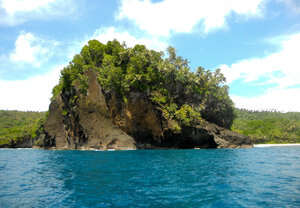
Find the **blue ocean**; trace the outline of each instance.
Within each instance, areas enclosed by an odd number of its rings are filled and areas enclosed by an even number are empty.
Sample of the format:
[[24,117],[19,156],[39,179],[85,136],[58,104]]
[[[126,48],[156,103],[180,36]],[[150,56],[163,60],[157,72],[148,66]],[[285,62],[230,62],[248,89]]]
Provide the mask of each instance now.
[[176,150],[148,150],[103,152],[97,151],[61,151],[25,149],[0,149],[0,208],[18,207],[50,208],[67,207],[148,207],[168,207],[172,208],[207,207],[233,208],[238,207],[300,207],[300,147],[271,147],[267,148],[239,149]]

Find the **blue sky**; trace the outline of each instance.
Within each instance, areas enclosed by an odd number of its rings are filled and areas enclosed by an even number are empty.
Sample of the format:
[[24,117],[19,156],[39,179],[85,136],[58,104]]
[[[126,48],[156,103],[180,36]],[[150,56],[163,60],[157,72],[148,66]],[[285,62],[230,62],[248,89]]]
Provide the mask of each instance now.
[[88,40],[97,39],[104,43],[115,38],[126,42],[129,47],[137,43],[144,44],[149,48],[163,51],[170,45],[176,48],[177,54],[189,60],[192,69],[201,66],[213,70],[220,67],[227,79],[227,83],[230,87],[230,95],[237,107],[261,110],[300,111],[300,67],[299,55],[300,41],[300,0],[200,0],[115,0],[0,0],[0,109],[37,110],[41,111],[47,110],[52,87],[58,82],[60,70],[66,65]]

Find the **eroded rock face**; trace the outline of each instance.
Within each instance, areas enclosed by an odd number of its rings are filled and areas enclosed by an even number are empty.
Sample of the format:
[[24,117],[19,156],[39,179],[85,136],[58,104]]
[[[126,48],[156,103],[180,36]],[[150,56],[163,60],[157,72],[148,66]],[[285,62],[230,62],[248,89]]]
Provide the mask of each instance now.
[[44,141],[44,145],[45,147],[49,147],[56,146],[61,147],[65,145],[65,130],[63,120],[64,120],[63,113],[63,104],[62,100],[60,96],[59,96],[53,101],[52,101],[49,107],[49,114],[46,122],[44,126],[44,130],[45,134],[41,135],[39,139],[43,139]]
[[222,128],[214,124],[208,123],[205,128],[207,131],[208,132],[213,135],[214,140],[217,145],[217,148],[248,148],[253,146],[251,139],[248,137],[229,130],[224,128]]
[[90,69],[87,73],[88,81],[87,95],[80,94],[76,87],[70,91],[61,93],[50,105],[48,118],[44,126],[44,146],[59,149],[129,149],[144,148],[228,148],[253,147],[250,138],[238,134],[217,126],[217,125],[206,122],[200,125],[192,127],[181,126],[181,131],[176,130],[173,126],[180,125],[175,121],[166,120],[162,115],[162,112],[158,107],[151,103],[145,94],[137,92],[131,92],[127,98],[127,102],[113,93],[104,93],[97,81],[97,74]]
[[[128,135],[114,124],[113,124],[100,86],[97,81],[95,72],[89,71],[87,75],[89,79],[89,88],[86,96],[76,94],[78,97],[75,105],[71,105],[67,94],[59,96],[50,104],[49,115],[44,127],[46,137],[45,140],[45,146],[60,149],[136,149],[136,147],[134,139]],[[48,141],[54,141],[52,142],[46,142]]]
[[32,147],[34,143],[34,139],[30,136],[28,135],[26,136],[17,138],[16,140],[10,140],[10,143],[8,144],[4,144],[0,145],[0,148],[30,148]]

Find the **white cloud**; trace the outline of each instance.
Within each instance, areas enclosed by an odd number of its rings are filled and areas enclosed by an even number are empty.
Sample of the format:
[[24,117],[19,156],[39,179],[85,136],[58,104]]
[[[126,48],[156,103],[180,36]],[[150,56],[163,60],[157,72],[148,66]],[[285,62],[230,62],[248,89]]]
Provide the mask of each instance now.
[[266,84],[275,84],[277,87],[270,88],[263,94],[253,98],[241,97],[232,95],[232,97],[238,107],[242,106],[251,109],[275,109],[285,111],[300,111],[300,99],[297,99],[298,95],[300,92],[300,88],[290,88],[300,84],[300,75],[298,51],[300,47],[300,33],[292,35],[277,37],[270,40],[269,42],[281,45],[279,52],[272,53],[264,57],[247,59],[236,62],[229,66],[227,65],[221,65],[220,67],[229,84],[236,80],[240,79],[247,83],[255,82],[262,86]]
[[[15,80],[11,81],[7,80],[0,80],[0,92],[1,96],[0,109],[15,110],[26,110],[43,111],[47,110],[50,103],[50,100],[52,89],[59,80],[59,73],[63,66],[60,66],[43,75],[34,76],[25,80]],[[87,40],[96,39],[104,43],[115,38],[122,43],[124,40],[129,47],[136,45],[137,44],[143,44],[152,49],[163,50],[167,47],[167,43],[159,39],[147,37],[140,37],[138,38],[128,32],[112,27],[107,28],[101,28],[97,30],[90,36],[84,39],[84,41],[78,41],[71,46],[63,49],[67,52],[63,53],[66,57],[69,51],[69,61],[77,52],[78,54],[83,45],[87,43]],[[43,57],[50,57],[52,49],[51,46],[57,44],[57,42],[44,40],[30,33],[21,33],[15,43],[16,46],[13,52],[9,54],[10,61],[16,64],[19,62],[23,62],[31,64],[35,66],[44,62]]]
[[[21,62],[27,63],[31,64],[35,66],[40,66],[41,63],[49,58],[50,54],[50,47],[56,46],[56,42],[53,43],[55,44],[49,44],[51,43],[35,36],[31,33],[21,33],[18,37],[15,43],[15,48],[13,52],[9,55],[11,61],[16,63]],[[54,46],[49,46],[52,45]]]
[[55,2],[55,0],[37,0],[39,1],[33,0],[2,0],[1,3],[2,8],[10,15],[13,15],[18,12],[28,12],[36,10],[47,7],[49,7],[51,3]]
[[126,42],[126,46],[132,47],[137,44],[142,44],[147,46],[148,48],[163,51],[167,48],[167,40],[163,40],[159,38],[155,37],[146,37],[148,36],[141,37],[137,37],[131,34],[126,31],[112,27],[109,27],[105,28],[101,28],[95,31],[94,35],[89,39],[96,39],[100,41],[101,42],[105,43],[114,39],[116,39],[120,42]]
[[[244,79],[244,81],[249,82],[256,81],[263,77],[269,79],[267,83],[274,83],[279,85],[283,87],[291,86],[296,84],[300,84],[300,72],[298,69],[299,61],[298,52],[300,45],[300,33],[292,35],[273,39],[272,41],[277,40],[281,41],[277,43],[282,47],[279,52],[273,53],[261,58],[254,58],[242,60],[232,64],[231,66],[225,65],[221,65],[220,67],[226,78],[228,83],[238,79]],[[274,72],[280,72],[280,76],[274,76]]]
[[121,0],[119,11],[116,19],[128,19],[133,21],[140,29],[144,30],[153,35],[164,36],[168,36],[172,32],[176,32],[187,33],[192,31],[195,27],[201,23],[203,24],[203,28],[206,33],[212,30],[221,28],[226,26],[226,17],[227,17],[234,13],[238,15],[242,15],[247,17],[260,16],[262,15],[263,0],[211,0],[207,1],[203,0],[165,0],[155,3],[148,0]]
[[151,36],[147,36],[143,34],[144,36],[139,37],[135,35],[131,34],[127,31],[119,28],[113,27],[103,27],[96,30],[95,31],[92,35],[89,35],[82,40],[80,41],[75,41],[70,48],[66,49],[70,52],[67,52],[69,60],[70,59],[72,59],[75,54],[79,53],[82,47],[87,44],[89,40],[95,39],[105,44],[109,41],[111,41],[115,39],[119,41],[121,43],[125,42],[128,47],[132,47],[137,44],[141,44],[146,45],[147,48],[160,51],[165,51],[165,50],[168,46],[168,40],[164,38],[160,38]]
[[45,74],[32,77],[26,80],[16,80],[12,81],[4,80],[0,80],[0,92],[1,96],[0,109],[8,110],[39,111],[46,111],[49,107],[52,89],[59,81],[60,70],[64,67],[62,66],[58,66],[49,72]]
[[9,25],[15,25],[23,23],[31,19],[45,19],[50,17],[63,16],[67,16],[74,12],[75,8],[75,3],[71,0],[0,0],[0,24]]
[[232,95],[231,97],[234,102],[236,107],[241,108],[243,108],[255,110],[275,110],[285,112],[299,112],[300,110],[300,97],[298,96],[300,93],[300,88],[272,88],[274,89],[269,89],[265,94],[255,97],[251,97],[251,98],[239,96]]

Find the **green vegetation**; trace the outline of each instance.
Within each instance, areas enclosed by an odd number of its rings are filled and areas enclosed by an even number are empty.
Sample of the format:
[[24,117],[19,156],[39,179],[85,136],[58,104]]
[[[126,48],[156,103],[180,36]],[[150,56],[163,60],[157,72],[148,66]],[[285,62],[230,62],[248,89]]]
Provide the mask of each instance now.
[[21,140],[25,137],[32,138],[36,137],[37,130],[38,130],[41,125],[42,121],[45,117],[46,113],[44,112],[30,112],[12,111],[8,111],[0,110],[0,145],[11,144],[12,141],[16,141]]
[[[235,109],[236,119],[233,120],[232,130],[251,137],[254,143],[300,143],[300,113],[286,113],[262,111],[263,112],[255,111],[251,111],[243,109]],[[32,112],[8,111],[0,110],[0,146],[6,144],[10,144],[12,139],[14,141],[21,140],[26,137],[34,138],[47,113],[45,112]],[[194,109],[187,105],[183,105],[179,108],[172,104],[165,113],[171,112],[177,120],[179,120],[186,125],[192,125],[198,118],[200,116],[198,112],[193,110]],[[173,122],[174,128],[180,131],[180,126]],[[170,115],[165,115],[166,117],[170,117]]]
[[[131,92],[141,92],[161,111],[163,116],[167,119],[174,130],[180,132],[182,126],[192,126],[200,124],[205,120],[226,128],[230,128],[239,133],[250,136],[255,143],[289,143],[300,142],[300,113],[260,112],[234,109],[233,103],[228,95],[228,88],[225,84],[225,79],[218,69],[213,72],[200,67],[193,73],[190,68],[188,61],[176,55],[174,48],[169,47],[166,56],[161,52],[149,50],[143,45],[137,45],[129,49],[125,44],[121,45],[117,40],[110,41],[105,45],[96,40],[91,40],[84,46],[79,54],[75,55],[69,65],[62,70],[59,84],[53,88],[53,100],[59,95],[64,95],[63,99],[68,99],[68,103],[71,108],[75,106],[79,96],[86,95],[88,86],[87,70],[92,70],[97,73],[98,81],[106,94],[114,94],[126,104]],[[0,146],[26,138],[34,138],[42,126],[47,113],[41,112],[0,111]],[[65,117],[68,113],[67,108],[62,111]]]
[[[300,142],[300,113],[260,112],[234,109],[233,103],[228,95],[228,88],[225,84],[225,79],[218,69],[213,72],[200,67],[193,73],[190,68],[188,61],[176,55],[174,48],[169,47],[166,56],[161,52],[149,50],[144,45],[137,45],[129,49],[125,44],[121,45],[117,40],[110,41],[105,45],[96,40],[91,40],[73,59],[62,71],[59,84],[53,88],[53,100],[59,95],[64,95],[64,99],[68,99],[69,107],[74,107],[80,95],[86,95],[88,86],[87,70],[92,70],[97,73],[98,81],[106,94],[114,94],[126,104],[131,92],[141,92],[161,111],[163,116],[167,119],[174,130],[180,132],[182,126],[192,126],[200,124],[205,120],[226,128],[230,128],[239,133],[250,136],[255,143],[289,143]],[[0,145],[7,144],[25,138],[34,138],[38,132],[47,113],[10,111],[0,111]],[[62,114],[67,115],[68,111],[64,109]]]
[[91,40],[84,46],[79,54],[75,55],[69,65],[62,70],[59,84],[53,90],[53,99],[61,93],[67,92],[72,107],[76,102],[76,92],[80,92],[83,95],[87,93],[88,82],[86,71],[91,69],[98,74],[98,81],[102,87],[106,94],[115,94],[127,104],[129,92],[141,92],[154,104],[162,111],[165,118],[187,126],[200,124],[204,119],[229,129],[232,124],[234,116],[233,109],[233,104],[228,95],[228,88],[225,84],[225,79],[218,68],[214,73],[199,66],[195,73],[189,67],[188,61],[176,55],[174,48],[168,47],[168,56],[164,56],[163,52],[157,52],[153,50],[149,50],[143,45],[137,45],[132,48],[128,48],[125,44],[121,45],[117,40],[110,41],[105,45],[96,40]]
[[232,130],[242,134],[247,135],[251,137],[254,143],[300,143],[300,113],[293,112],[285,113],[276,112],[260,111],[252,111],[236,109],[235,112],[236,116],[237,116],[232,125]]

